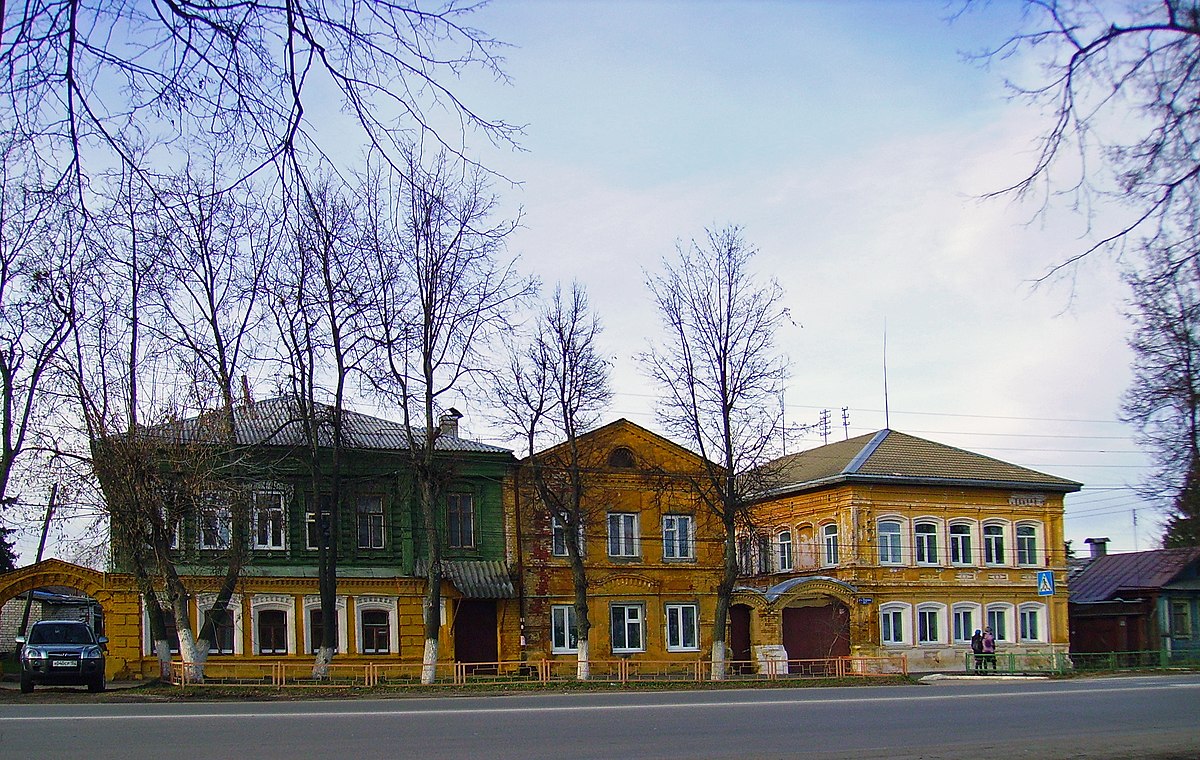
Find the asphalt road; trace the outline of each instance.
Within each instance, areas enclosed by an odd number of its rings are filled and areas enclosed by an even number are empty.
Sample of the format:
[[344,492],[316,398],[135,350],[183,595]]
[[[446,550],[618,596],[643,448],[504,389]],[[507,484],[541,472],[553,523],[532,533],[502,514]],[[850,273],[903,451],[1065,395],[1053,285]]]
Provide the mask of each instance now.
[[949,681],[912,686],[535,695],[251,703],[31,704],[0,704],[0,758],[22,758],[256,758],[556,758],[955,758],[1200,758],[1200,674],[1059,681]]

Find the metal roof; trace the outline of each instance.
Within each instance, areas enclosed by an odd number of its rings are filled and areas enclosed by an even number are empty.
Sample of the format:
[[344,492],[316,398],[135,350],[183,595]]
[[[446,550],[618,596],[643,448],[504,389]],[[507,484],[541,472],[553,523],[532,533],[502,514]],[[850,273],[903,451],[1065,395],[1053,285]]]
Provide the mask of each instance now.
[[954,447],[888,429],[826,445],[780,458],[767,467],[776,470],[774,477],[781,485],[773,489],[774,493],[802,490],[839,482],[895,482],[909,484],[943,484],[1072,492],[1081,489],[1081,483],[1054,476]]
[[1096,558],[1070,582],[1069,601],[1075,603],[1088,603],[1108,601],[1119,597],[1132,596],[1158,591],[1169,584],[1186,570],[1189,565],[1200,560],[1200,547],[1189,547],[1104,555]]
[[[485,599],[516,598],[516,592],[507,565],[502,561],[472,560],[441,560],[444,575],[464,597]],[[417,561],[414,573],[418,576],[426,575],[424,559]]]
[[[238,445],[296,447],[306,446],[305,417],[297,400],[289,397],[276,397],[234,407],[234,418]],[[422,440],[424,428],[412,428],[410,437],[402,423],[344,409],[342,420],[345,445],[357,449],[390,450],[407,450],[411,440]],[[151,429],[158,434],[169,432],[179,436],[184,443],[220,443],[218,432],[221,418],[217,411],[203,414]],[[442,451],[506,454],[511,452],[507,449],[441,433],[435,440],[435,450]],[[329,422],[325,422],[317,429],[321,446],[331,446],[332,438]],[[316,415],[327,420],[332,417],[333,407],[316,403]]]

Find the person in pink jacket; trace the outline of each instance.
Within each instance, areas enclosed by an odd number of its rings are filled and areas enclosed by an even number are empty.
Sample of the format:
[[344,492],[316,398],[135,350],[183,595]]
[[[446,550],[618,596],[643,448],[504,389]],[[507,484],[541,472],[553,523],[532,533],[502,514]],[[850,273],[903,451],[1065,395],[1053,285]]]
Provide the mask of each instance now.
[[997,668],[996,649],[996,640],[991,626],[985,628],[983,639],[983,647],[984,669],[986,670],[989,666],[994,672]]

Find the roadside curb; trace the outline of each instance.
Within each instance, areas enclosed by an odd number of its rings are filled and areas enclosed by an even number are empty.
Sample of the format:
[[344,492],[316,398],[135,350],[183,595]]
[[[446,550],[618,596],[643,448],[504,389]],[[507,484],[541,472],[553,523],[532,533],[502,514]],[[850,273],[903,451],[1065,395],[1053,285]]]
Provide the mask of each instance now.
[[922,683],[947,680],[962,681],[1018,681],[1041,680],[1049,680],[1048,676],[1032,675],[987,675],[965,674],[943,674],[935,673],[924,676],[917,680]]

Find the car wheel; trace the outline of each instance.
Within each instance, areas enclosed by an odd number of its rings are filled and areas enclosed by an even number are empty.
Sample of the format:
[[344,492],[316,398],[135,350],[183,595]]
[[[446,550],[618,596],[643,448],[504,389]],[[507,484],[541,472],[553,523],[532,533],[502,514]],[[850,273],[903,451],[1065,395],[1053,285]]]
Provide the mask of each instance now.
[[34,691],[34,684],[32,680],[25,676],[21,676],[20,689],[22,693],[28,694]]
[[88,683],[88,688],[89,692],[103,692],[106,686],[104,677],[102,676],[99,678]]

